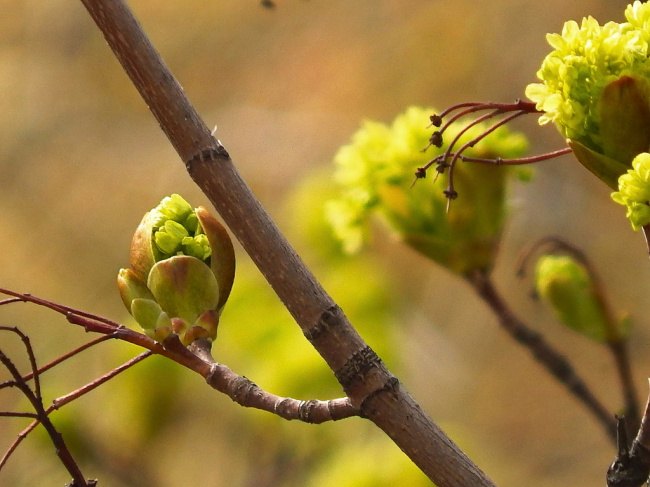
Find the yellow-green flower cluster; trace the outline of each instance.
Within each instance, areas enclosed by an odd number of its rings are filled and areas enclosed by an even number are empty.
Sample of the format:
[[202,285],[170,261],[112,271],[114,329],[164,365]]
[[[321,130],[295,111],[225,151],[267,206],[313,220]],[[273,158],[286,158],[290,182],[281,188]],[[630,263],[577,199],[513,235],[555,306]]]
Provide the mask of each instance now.
[[565,137],[579,142],[590,149],[600,153],[603,143],[601,131],[601,97],[606,86],[626,75],[641,83],[639,90],[645,96],[649,91],[647,81],[650,77],[650,61],[648,57],[650,34],[650,5],[637,1],[627,7],[625,14],[627,22],[621,23],[609,22],[601,26],[594,18],[588,17],[579,25],[574,21],[566,22],[561,34],[548,34],[547,39],[554,50],[545,58],[537,76],[543,82],[529,85],[526,90],[526,95],[537,104],[537,108],[545,112],[540,118],[540,124],[554,122]]
[[[460,195],[447,214],[448,201],[443,192],[447,176],[443,174],[435,184],[431,178],[412,185],[416,169],[443,152],[445,148],[437,148],[423,154],[422,149],[428,145],[431,131],[427,126],[430,115],[435,112],[432,108],[410,107],[406,112],[398,116],[390,126],[369,120],[353,135],[351,143],[341,148],[335,157],[336,170],[335,179],[341,189],[340,196],[326,205],[326,214],[336,236],[341,240],[346,251],[352,254],[360,249],[368,236],[368,220],[372,213],[380,214],[392,230],[411,247],[456,272],[463,274],[477,268],[484,269],[491,265],[504,217],[505,178],[509,168],[460,162],[454,169],[454,186]],[[524,135],[512,133],[502,126],[463,154],[469,157],[488,158],[509,158],[521,156],[528,147]],[[485,131],[487,127],[479,124],[473,127],[461,138],[459,145],[469,141]],[[459,124],[450,126],[445,132],[445,140],[452,140],[464,126]]]
[[627,211],[626,216],[630,221],[634,230],[637,230],[643,226],[650,223],[650,154],[646,153],[642,153],[635,158],[632,164],[632,168],[619,178],[619,191],[612,193],[611,197],[616,202],[627,207]]
[[177,193],[164,198],[154,210],[155,214],[153,226],[155,250],[160,252],[157,261],[177,255],[189,255],[204,261],[208,260],[211,254],[211,250],[208,238],[203,231],[198,218],[192,207]]

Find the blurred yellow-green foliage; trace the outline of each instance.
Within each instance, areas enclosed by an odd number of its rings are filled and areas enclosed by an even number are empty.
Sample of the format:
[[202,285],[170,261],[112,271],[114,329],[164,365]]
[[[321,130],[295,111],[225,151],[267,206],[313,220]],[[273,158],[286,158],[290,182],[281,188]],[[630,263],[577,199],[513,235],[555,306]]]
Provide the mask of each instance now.
[[[133,0],[130,5],[208,125],[218,125],[217,133],[251,187],[355,325],[428,412],[498,484],[536,487],[599,485],[615,452],[599,427],[572,398],[499,330],[495,320],[464,283],[379,232],[370,250],[353,259],[342,256],[324,226],[319,208],[331,193],[332,158],[365,118],[388,122],[410,105],[441,106],[468,100],[513,100],[522,95],[549,49],[544,34],[559,31],[564,21],[591,14],[601,21],[621,20],[625,2],[598,0],[563,1],[493,0],[489,2],[426,0],[277,0],[275,10],[264,9],[256,0],[188,0],[181,2]],[[178,192],[194,205],[207,204],[77,0],[4,0],[0,17],[0,198],[2,241],[0,286],[28,292],[123,322],[129,321],[114,284],[117,270],[127,264],[130,238],[143,214],[167,194]],[[283,421],[266,413],[242,409],[175,364],[153,357],[53,415],[87,474],[110,486],[367,486],[428,484],[383,434],[359,418],[317,426]],[[515,309],[569,356],[614,413],[620,402],[611,361],[601,348],[563,329],[512,275],[518,250],[526,243],[548,233],[564,236],[588,252],[606,281],[616,307],[647,317],[648,273],[644,246],[598,182],[569,157],[539,164],[533,183],[512,190],[512,212],[494,274]],[[230,301],[225,308],[214,353],[216,358],[278,395],[326,399],[342,394],[334,379],[239,247],[239,269]],[[91,338],[52,313],[22,304],[0,308],[0,324],[19,326],[31,336],[40,364]],[[46,403],[110,370],[138,352],[133,346],[108,342],[43,375]],[[63,485],[69,479],[42,433],[29,437],[0,473],[0,486]],[[647,324],[638,319],[631,348],[641,391],[649,364]],[[533,118],[517,127],[529,131],[534,153],[563,144],[553,129],[540,129]],[[0,346],[25,370],[27,365],[17,340],[0,334]],[[3,449],[27,423],[17,419],[2,420]],[[25,408],[18,396],[3,390],[0,397],[1,410]]]

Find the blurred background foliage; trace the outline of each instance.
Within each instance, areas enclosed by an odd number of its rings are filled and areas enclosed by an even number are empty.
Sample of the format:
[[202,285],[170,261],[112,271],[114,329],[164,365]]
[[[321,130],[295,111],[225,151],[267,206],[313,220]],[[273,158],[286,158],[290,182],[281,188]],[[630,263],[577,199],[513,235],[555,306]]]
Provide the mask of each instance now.
[[[424,407],[499,486],[600,485],[615,450],[586,411],[499,330],[495,319],[462,281],[395,242],[386,232],[377,234],[370,249],[355,258],[344,257],[322,221],[322,202],[332,195],[332,157],[366,118],[389,122],[410,104],[443,107],[462,101],[510,101],[522,96],[548,50],[544,34],[560,31],[563,21],[592,15],[602,22],[622,19],[625,2],[597,0],[560,1],[494,0],[487,2],[427,0],[279,0],[271,11],[253,0],[130,1],[132,8],[208,125],[219,124],[217,133],[249,184],[312,269],[368,341]],[[125,322],[129,321],[115,287],[116,271],[127,264],[130,239],[144,212],[175,191],[195,205],[206,203],[79,2],[68,0],[4,0],[0,20],[0,199],[3,248],[0,257],[0,284]],[[269,414],[240,408],[182,368],[155,356],[52,416],[79,457],[85,473],[110,486],[361,486],[429,484],[382,433],[359,418],[317,426],[283,421]],[[533,182],[512,188],[512,212],[495,270],[496,281],[516,311],[566,354],[614,413],[621,404],[610,357],[601,347],[558,325],[551,312],[530,298],[530,285],[514,278],[514,263],[523,244],[553,233],[574,242],[591,256],[607,285],[615,308],[629,310],[636,321],[631,347],[640,391],[646,391],[648,327],[647,283],[650,278],[642,237],[631,232],[622,210],[610,202],[607,189],[569,157],[539,164]],[[215,358],[274,393],[303,399],[339,397],[340,387],[239,247],[239,269],[214,350]],[[22,304],[0,308],[0,324],[18,326],[30,335],[41,364],[90,338],[52,313]],[[43,376],[46,401],[77,388],[139,352],[133,346],[106,342]],[[43,433],[30,436],[0,473],[2,486],[61,485],[69,480]],[[559,148],[563,143],[553,127],[539,128],[532,117],[517,126],[529,133],[533,152]],[[18,340],[3,334],[0,344],[25,371],[26,365]],[[27,423],[3,419],[3,449]],[[2,391],[1,410],[26,408],[19,396]]]

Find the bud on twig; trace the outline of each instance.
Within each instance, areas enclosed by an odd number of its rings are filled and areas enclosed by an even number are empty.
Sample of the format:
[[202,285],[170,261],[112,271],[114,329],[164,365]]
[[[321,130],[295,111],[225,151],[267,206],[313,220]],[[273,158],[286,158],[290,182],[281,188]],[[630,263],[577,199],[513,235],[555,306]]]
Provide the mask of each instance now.
[[163,199],[159,205],[145,215],[132,240],[130,259],[131,269],[120,269],[117,282],[123,302],[147,335],[158,341],[162,341],[173,333],[177,335],[185,346],[199,338],[216,339],[220,312],[229,296],[234,278],[235,260],[233,247],[229,237],[223,226],[203,207],[194,209],[178,194]]

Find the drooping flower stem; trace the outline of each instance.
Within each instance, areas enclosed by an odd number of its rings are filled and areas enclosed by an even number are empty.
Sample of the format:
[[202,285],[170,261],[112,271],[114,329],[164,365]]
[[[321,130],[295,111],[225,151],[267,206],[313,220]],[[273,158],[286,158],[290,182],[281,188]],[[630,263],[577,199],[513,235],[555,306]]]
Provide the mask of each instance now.
[[[524,270],[534,254],[543,249],[545,255],[538,260],[537,292],[548,298],[556,308],[559,318],[567,326],[593,340],[604,345],[609,349],[617,371],[622,394],[623,406],[628,432],[632,435],[638,427],[640,421],[639,402],[633,379],[627,344],[630,326],[629,321],[625,316],[616,317],[606,295],[605,287],[596,270],[585,254],[575,246],[557,237],[551,236],[539,240],[530,245],[522,252],[518,266],[518,274],[523,278]],[[567,260],[569,265],[556,265],[554,277],[552,272],[547,272],[545,277],[539,276],[539,265],[543,259]],[[546,292],[552,296],[545,296]],[[543,280],[545,285],[540,285]]]
[[587,385],[577,374],[575,370],[565,357],[561,354],[537,332],[531,329],[521,320],[514,313],[498,291],[488,273],[476,272],[466,278],[475,291],[492,310],[498,318],[501,326],[508,334],[520,344],[528,349],[539,363],[562,384],[585,406],[601,425],[612,441],[616,440],[616,425],[610,412],[598,399]]
[[642,226],[642,229],[644,236],[649,256],[650,254],[650,224],[649,224]]
[[[451,106],[443,111],[439,114],[432,116],[432,124],[439,127],[441,123],[435,123],[434,120],[443,119],[453,112],[458,111],[458,113],[451,117],[445,125],[445,127],[454,121],[466,115],[480,111],[487,110],[493,110],[498,114],[521,110],[530,113],[539,112],[534,103],[518,99],[514,103],[492,102],[467,102],[461,103]],[[444,131],[444,127],[440,130]]]

